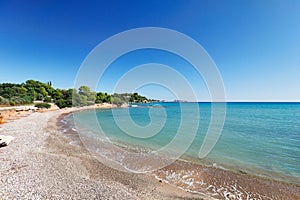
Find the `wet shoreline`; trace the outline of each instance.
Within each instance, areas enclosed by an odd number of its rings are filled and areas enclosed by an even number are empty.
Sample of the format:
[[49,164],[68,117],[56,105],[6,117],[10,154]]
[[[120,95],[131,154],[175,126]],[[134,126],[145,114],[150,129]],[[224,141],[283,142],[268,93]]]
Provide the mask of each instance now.
[[[248,199],[252,198],[259,199],[300,199],[300,185],[292,184],[257,176],[251,175],[241,170],[239,171],[233,171],[215,167],[196,164],[197,163],[186,162],[182,160],[177,160],[177,161],[168,166],[151,173],[156,178],[161,181],[175,186],[186,191],[200,195],[205,194],[217,199]],[[68,130],[69,137],[73,140],[80,140],[78,133],[74,130],[70,129],[70,125],[66,124],[63,124],[62,120],[68,116],[64,115],[57,119],[57,124],[60,130]],[[84,145],[80,142],[74,145]]]

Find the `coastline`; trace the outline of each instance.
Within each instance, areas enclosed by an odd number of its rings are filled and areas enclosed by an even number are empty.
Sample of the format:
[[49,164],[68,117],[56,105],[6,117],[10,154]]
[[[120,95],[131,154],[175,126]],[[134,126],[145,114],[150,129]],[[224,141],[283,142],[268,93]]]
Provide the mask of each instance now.
[[40,113],[36,112],[18,119],[11,121],[0,126],[0,134],[13,136],[15,139],[6,147],[0,149],[0,169],[1,173],[0,182],[0,199],[104,199],[211,199],[207,196],[192,194],[177,188],[166,183],[160,182],[152,176],[145,174],[135,174],[117,171],[107,167],[94,158],[86,149],[81,146],[70,144],[70,139],[66,137],[58,130],[57,121],[66,114],[88,108],[70,108]]
[[285,199],[296,200],[300,198],[300,186],[293,184],[256,176],[242,172],[236,172],[215,167],[201,165],[180,160],[178,160],[170,165],[155,172],[155,176],[160,179],[164,180],[164,181],[189,192],[208,195],[217,199]]
[[233,170],[224,168],[216,165],[210,166],[204,164],[187,161],[180,159],[169,166],[152,173],[152,175],[158,179],[189,192],[201,195],[201,194],[205,194],[217,199],[291,199],[300,199],[300,185],[298,184],[273,179],[270,177],[258,176],[247,172],[242,169],[237,168]]
[[[60,125],[62,119],[73,112],[96,108],[93,106],[88,107],[62,109],[42,113],[36,112],[14,120],[0,126],[0,135],[9,135],[15,137],[9,146],[0,149],[1,174],[0,183],[0,199],[20,198],[25,199],[63,199],[67,198],[78,199],[192,199],[244,199],[251,198],[274,199],[299,199],[300,195],[299,186],[249,175],[191,163],[178,160],[169,166],[150,174],[135,174],[111,169],[100,162],[88,151],[81,145],[72,145],[72,139],[62,132]],[[76,133],[69,133],[76,137]]]

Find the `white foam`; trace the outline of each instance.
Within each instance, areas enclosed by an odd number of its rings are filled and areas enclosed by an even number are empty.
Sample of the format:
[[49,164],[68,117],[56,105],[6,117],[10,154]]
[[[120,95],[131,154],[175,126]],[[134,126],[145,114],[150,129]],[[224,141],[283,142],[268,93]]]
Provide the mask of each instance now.
[[70,129],[76,132],[78,132],[78,130],[74,128],[72,128]]
[[61,123],[66,124],[67,124],[67,121],[66,121],[62,119],[63,120],[60,120]]
[[216,163],[213,163],[213,167],[225,170],[229,170],[220,165]]
[[77,141],[72,141],[70,142],[69,143],[69,144],[75,146],[79,146],[79,142]]

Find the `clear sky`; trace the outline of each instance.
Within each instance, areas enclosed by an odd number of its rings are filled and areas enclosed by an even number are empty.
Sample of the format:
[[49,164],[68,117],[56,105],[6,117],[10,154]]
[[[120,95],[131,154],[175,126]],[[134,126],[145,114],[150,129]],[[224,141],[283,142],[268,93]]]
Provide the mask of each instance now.
[[[43,82],[52,81],[54,86],[60,88],[72,88],[77,72],[81,64],[90,51],[107,38],[125,30],[142,27],[162,27],[176,30],[190,36],[203,46],[210,55],[218,67],[223,79],[228,100],[259,101],[300,101],[300,0],[251,0],[247,1],[213,0],[202,1],[176,0],[100,1],[27,1],[1,0],[0,5],[0,82],[11,82],[20,83],[30,79],[35,79]],[[167,64],[178,70],[187,63],[174,56],[166,61],[171,56],[165,52],[144,51],[144,53],[136,52],[135,58],[133,53],[126,58],[117,60],[105,76],[103,84],[99,84],[99,90],[111,92],[113,83],[127,70],[135,65],[150,62],[155,62]],[[202,80],[190,70],[183,72],[197,93],[199,100],[207,99]],[[140,90],[142,94],[146,95],[152,98],[169,99],[174,98],[171,94],[156,86],[151,86]]]

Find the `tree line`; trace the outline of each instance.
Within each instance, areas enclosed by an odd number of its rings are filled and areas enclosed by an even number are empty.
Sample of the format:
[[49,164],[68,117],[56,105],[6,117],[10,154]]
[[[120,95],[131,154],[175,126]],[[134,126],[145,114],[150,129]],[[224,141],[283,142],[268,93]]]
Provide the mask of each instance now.
[[78,106],[92,105],[96,103],[110,103],[120,105],[124,103],[131,103],[129,102],[137,103],[153,101],[146,98],[147,97],[142,96],[137,93],[109,94],[103,92],[99,92],[91,91],[88,86],[82,86],[77,89],[54,89],[52,86],[52,82],[43,83],[39,81],[33,80],[28,80],[24,83],[19,84],[11,83],[0,83],[0,105],[10,106],[30,104],[34,103],[34,101],[42,101],[48,103],[54,103],[60,108]]

